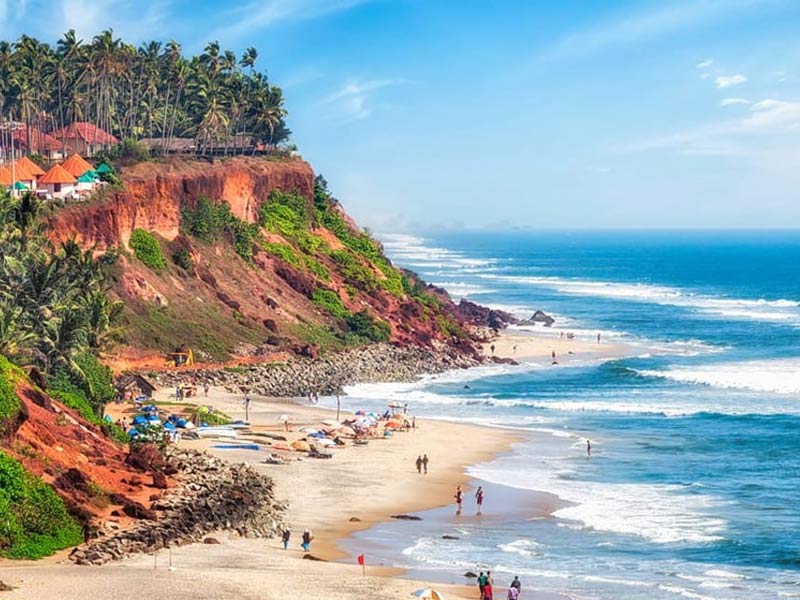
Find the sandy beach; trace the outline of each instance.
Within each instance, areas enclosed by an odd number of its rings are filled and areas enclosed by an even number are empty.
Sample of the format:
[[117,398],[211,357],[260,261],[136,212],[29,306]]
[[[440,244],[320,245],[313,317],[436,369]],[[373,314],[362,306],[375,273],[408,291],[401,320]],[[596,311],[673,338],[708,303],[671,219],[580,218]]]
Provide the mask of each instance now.
[[[368,446],[335,448],[333,460],[312,460],[299,453],[274,452],[289,461],[286,465],[264,465],[265,451],[215,449],[216,440],[181,441],[182,446],[206,450],[227,460],[248,462],[275,480],[279,497],[289,499],[287,522],[294,533],[289,551],[283,551],[279,540],[250,540],[224,534],[215,535],[220,545],[196,544],[162,553],[157,557],[143,555],[101,567],[76,567],[63,554],[37,563],[2,562],[2,580],[16,588],[7,598],[31,599],[49,596],[66,600],[90,597],[135,598],[156,594],[174,599],[221,598],[403,598],[430,584],[396,577],[398,571],[371,565],[367,556],[366,578],[356,564],[330,561],[346,559],[336,542],[396,513],[407,513],[449,504],[457,484],[469,487],[464,468],[507,451],[518,437],[511,433],[460,424],[419,420],[417,430],[398,433],[391,439],[370,440]],[[254,398],[250,417],[254,432],[284,433],[275,418],[284,413],[295,417],[291,432],[285,434],[289,442],[305,435],[297,429],[331,418],[331,411],[293,404],[289,400]],[[212,387],[207,403],[235,418],[244,418],[241,397]],[[474,598],[478,594],[474,587],[434,585],[450,598]],[[303,560],[299,544],[303,529],[308,527],[315,535],[310,553],[322,561]],[[415,457],[425,452],[430,460],[428,476],[417,474]],[[156,399],[167,400],[171,391],[161,390]],[[251,438],[263,445],[264,437]]]
[[[277,496],[290,502],[286,519],[293,535],[289,550],[284,551],[279,540],[250,540],[224,534],[214,535],[220,544],[195,544],[160,553],[158,557],[140,556],[99,567],[76,567],[63,554],[37,563],[2,562],[2,579],[17,588],[6,597],[31,600],[47,596],[66,600],[93,597],[132,599],[155,594],[177,600],[240,598],[404,598],[420,587],[434,587],[445,592],[448,598],[477,598],[475,585],[458,586],[434,584],[402,578],[399,571],[371,563],[367,554],[366,578],[351,556],[342,550],[339,543],[353,534],[397,514],[406,514],[451,504],[455,487],[461,483],[469,497],[469,480],[464,469],[507,452],[522,434],[464,424],[420,419],[416,430],[396,433],[392,438],[370,440],[368,445],[334,448],[332,460],[311,459],[300,453],[273,450],[265,437],[241,435],[242,440],[260,444],[260,450],[220,449],[220,440],[181,440],[181,446],[207,451],[226,460],[249,463],[276,482]],[[494,340],[495,356],[548,362],[554,349],[560,361],[630,354],[626,345],[554,338],[507,331]],[[287,443],[305,436],[299,429],[335,417],[335,411],[298,404],[288,399],[254,397],[250,413],[252,432],[286,435]],[[242,397],[212,386],[209,396],[197,399],[237,419],[245,419]],[[555,510],[557,498],[544,496],[524,509],[532,516],[543,516]],[[310,553],[319,560],[304,560],[298,543],[305,527],[315,534]],[[414,460],[423,453],[430,458],[428,475],[417,474]],[[288,461],[285,465],[272,465],[263,463],[268,451]],[[284,432],[278,418],[285,413],[294,418],[290,432]],[[549,593],[527,591],[526,598],[558,598]],[[172,400],[172,390],[161,389],[155,400]]]
[[557,363],[562,364],[575,360],[620,358],[634,354],[633,348],[627,344],[602,340],[568,339],[565,334],[562,338],[556,330],[548,331],[546,335],[515,329],[500,331],[496,338],[482,345],[485,356],[491,356],[523,362],[530,361],[550,364],[553,359],[551,353],[555,352]]

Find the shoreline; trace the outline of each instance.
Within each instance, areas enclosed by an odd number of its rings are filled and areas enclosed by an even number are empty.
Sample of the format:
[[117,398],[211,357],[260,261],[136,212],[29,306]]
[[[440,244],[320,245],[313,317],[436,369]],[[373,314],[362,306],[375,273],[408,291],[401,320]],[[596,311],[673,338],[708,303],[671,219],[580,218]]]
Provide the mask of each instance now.
[[[420,587],[434,586],[456,599],[474,598],[477,592],[471,580],[445,585],[405,578],[410,572],[367,562],[367,577],[362,577],[360,567],[349,562],[358,533],[391,521],[391,515],[433,511],[451,504],[455,486],[461,483],[469,500],[473,478],[467,475],[467,469],[511,451],[514,444],[530,437],[523,432],[435,419],[418,419],[419,429],[395,434],[391,439],[370,440],[368,447],[351,446],[334,450],[334,459],[327,461],[277,453],[297,459],[283,466],[264,465],[265,438],[242,436],[242,441],[259,443],[261,451],[213,448],[222,440],[181,441],[181,447],[203,450],[232,463],[245,462],[274,480],[276,499],[290,504],[285,518],[293,533],[290,549],[284,552],[278,539],[256,540],[213,534],[221,544],[191,544],[170,551],[175,571],[153,571],[153,556],[140,555],[97,568],[72,566],[62,555],[34,564],[3,562],[5,582],[19,587],[9,598],[38,598],[44,590],[63,598],[83,598],[88,593],[103,594],[104,585],[129,591],[131,599],[150,592],[135,573],[159,573],[151,593],[160,593],[169,588],[172,599],[241,597],[246,590],[258,589],[262,598],[286,598],[307,593],[302,582],[314,587],[316,597],[338,599],[366,595],[373,598],[402,598]],[[331,416],[331,409],[297,404],[290,398],[252,396],[251,419],[253,433],[277,432],[276,415],[290,412],[295,418],[290,439],[297,439],[300,426],[317,424]],[[503,332],[494,342],[497,350],[517,345],[518,359],[548,357],[553,340],[525,333],[524,338]],[[207,402],[235,419],[243,417],[242,395],[216,384]],[[572,340],[570,359],[602,357],[594,344]],[[300,534],[306,526],[316,534],[310,553],[320,560],[304,560],[298,547]],[[549,514],[557,510],[558,498],[545,493],[540,503],[525,508],[532,514]],[[431,460],[428,477],[416,473],[414,461],[419,453],[428,453]],[[624,345],[600,344],[610,360],[631,350]],[[281,573],[280,593],[271,593],[269,577]],[[248,571],[242,581],[230,581],[230,568]],[[558,594],[538,591],[527,598],[562,598]],[[161,388],[158,400],[171,400],[172,388]],[[191,570],[191,578],[183,577],[180,572]],[[125,599],[126,595],[114,592],[114,597]],[[207,403],[203,396],[191,401]],[[355,408],[349,405],[343,412],[350,413]],[[203,568],[200,578],[194,569]],[[73,588],[81,592],[71,597]]]

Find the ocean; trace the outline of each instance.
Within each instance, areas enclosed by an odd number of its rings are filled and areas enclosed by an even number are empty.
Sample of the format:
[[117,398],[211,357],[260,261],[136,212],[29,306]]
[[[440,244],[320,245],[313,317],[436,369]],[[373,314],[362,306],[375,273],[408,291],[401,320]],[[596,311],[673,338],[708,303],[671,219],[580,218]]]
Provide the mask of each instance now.
[[[353,550],[368,544],[385,561],[421,577],[460,582],[463,572],[491,568],[500,587],[517,574],[527,586],[587,599],[751,599],[800,597],[800,232],[612,232],[462,233],[380,236],[392,261],[449,290],[455,299],[463,297],[526,317],[540,309],[556,318],[549,335],[572,330],[578,338],[623,341],[640,350],[631,358],[577,362],[562,366],[532,363],[481,368],[429,378],[414,384],[361,385],[349,389],[345,407],[383,408],[388,400],[406,401],[417,415],[530,431],[530,441],[517,444],[509,454],[469,469],[475,485],[487,485],[486,518],[456,518],[450,508],[431,511],[420,524],[388,523],[363,532],[349,543]],[[551,517],[531,519],[512,509],[503,520],[488,517],[493,507],[523,502],[525,491],[548,491],[565,501]],[[593,457],[586,457],[585,439],[592,439]],[[447,532],[460,539],[442,539]]]

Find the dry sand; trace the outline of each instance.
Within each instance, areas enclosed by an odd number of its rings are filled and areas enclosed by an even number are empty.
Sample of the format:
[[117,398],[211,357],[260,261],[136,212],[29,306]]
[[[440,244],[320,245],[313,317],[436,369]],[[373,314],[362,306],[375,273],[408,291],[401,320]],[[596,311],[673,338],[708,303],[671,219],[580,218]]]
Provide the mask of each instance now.
[[494,356],[501,358],[507,358],[522,362],[529,361],[542,362],[548,364],[552,363],[552,352],[556,352],[556,361],[560,364],[568,363],[575,360],[620,358],[634,354],[633,348],[627,344],[602,340],[600,342],[581,339],[567,339],[566,334],[562,339],[556,331],[549,332],[545,335],[516,330],[507,331],[501,331],[495,339],[482,345],[485,356],[492,356],[491,346],[494,346]]

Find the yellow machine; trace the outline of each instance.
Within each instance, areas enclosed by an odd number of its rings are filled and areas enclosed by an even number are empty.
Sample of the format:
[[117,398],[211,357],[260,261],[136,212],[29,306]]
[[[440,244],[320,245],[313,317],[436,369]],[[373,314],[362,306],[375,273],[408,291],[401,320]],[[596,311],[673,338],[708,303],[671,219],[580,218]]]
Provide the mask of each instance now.
[[186,366],[192,366],[195,364],[194,357],[192,350],[187,348],[168,354],[166,364],[169,366],[179,367]]

